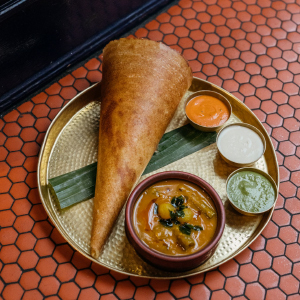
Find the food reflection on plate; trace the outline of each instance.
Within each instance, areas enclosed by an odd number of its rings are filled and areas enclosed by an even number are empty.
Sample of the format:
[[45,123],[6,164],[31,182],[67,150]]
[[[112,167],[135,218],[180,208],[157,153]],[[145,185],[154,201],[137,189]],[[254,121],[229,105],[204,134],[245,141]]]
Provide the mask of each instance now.
[[134,220],[135,229],[140,239],[151,248],[159,252],[169,255],[186,255],[194,253],[204,248],[210,242],[214,235],[217,225],[217,215],[215,207],[210,197],[199,186],[185,181],[177,180],[168,180],[160,182],[154,184],[142,193],[136,203],[133,216]]

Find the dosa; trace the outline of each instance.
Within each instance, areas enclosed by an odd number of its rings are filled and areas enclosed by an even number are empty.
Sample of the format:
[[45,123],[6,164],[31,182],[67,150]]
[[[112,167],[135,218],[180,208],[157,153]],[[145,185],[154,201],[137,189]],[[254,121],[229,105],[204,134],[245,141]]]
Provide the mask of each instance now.
[[133,187],[142,174],[174,114],[181,99],[192,83],[192,72],[187,62],[178,52],[161,43],[148,40],[126,38],[110,42],[103,50],[103,77],[101,85],[101,107],[99,129],[99,141],[96,185],[94,202],[91,244],[91,254],[94,258],[98,258],[114,224]]

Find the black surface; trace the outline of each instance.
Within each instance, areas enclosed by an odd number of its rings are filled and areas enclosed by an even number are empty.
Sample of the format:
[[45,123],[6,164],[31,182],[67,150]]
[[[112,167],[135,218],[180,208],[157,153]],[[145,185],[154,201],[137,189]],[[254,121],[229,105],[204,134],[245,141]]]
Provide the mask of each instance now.
[[148,1],[142,0],[60,0],[50,1],[46,0],[22,0],[16,6],[16,1],[0,1],[0,113],[8,109],[52,79],[71,65],[83,59],[92,53],[100,49],[110,40],[118,37],[135,26],[152,13],[167,4],[171,0],[152,0]]

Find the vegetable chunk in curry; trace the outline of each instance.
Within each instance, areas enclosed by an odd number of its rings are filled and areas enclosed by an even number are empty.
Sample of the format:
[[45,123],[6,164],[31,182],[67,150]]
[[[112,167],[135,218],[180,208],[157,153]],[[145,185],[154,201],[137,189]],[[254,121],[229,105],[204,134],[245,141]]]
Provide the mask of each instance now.
[[213,202],[206,192],[196,185],[182,180],[167,180],[156,183],[144,191],[140,196],[135,205],[133,218],[136,233],[143,242],[151,248],[159,252],[169,255],[188,255],[196,252],[202,249],[209,244],[215,233],[217,222],[217,214]]

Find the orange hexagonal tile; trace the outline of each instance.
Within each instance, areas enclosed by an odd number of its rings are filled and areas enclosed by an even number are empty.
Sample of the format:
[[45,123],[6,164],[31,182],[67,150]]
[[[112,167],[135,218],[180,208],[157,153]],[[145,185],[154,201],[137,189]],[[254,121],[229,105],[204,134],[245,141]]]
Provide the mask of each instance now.
[[40,258],[36,267],[36,269],[39,274],[44,277],[45,276],[53,275],[57,267],[57,263],[54,261],[52,257],[48,257],[44,258]]
[[72,99],[75,95],[76,97],[77,91],[72,87],[65,87],[61,89],[60,95],[66,100]]
[[40,280],[40,276],[34,271],[29,271],[23,273],[20,280],[20,284],[25,290],[29,290],[37,288]]
[[10,190],[10,194],[16,199],[26,198],[26,195],[27,197],[29,191],[29,187],[23,182],[18,182],[20,183],[14,183],[11,188]]
[[286,295],[279,289],[278,288],[274,288],[274,289],[267,290],[266,295],[266,299],[273,299],[280,300],[284,300],[286,299]]
[[23,128],[21,133],[20,136],[24,142],[36,141],[35,140],[38,134],[38,132],[35,128],[31,127],[27,128]]
[[239,277],[235,276],[233,277],[227,278],[225,286],[225,290],[232,296],[238,296],[244,294],[245,284]]
[[13,212],[18,216],[28,214],[32,206],[30,202],[26,199],[18,199],[20,200],[15,200],[13,205],[12,208]]
[[150,300],[155,298],[155,292],[148,286],[144,286],[146,287],[141,287],[137,288],[134,298],[138,300],[140,299],[141,300],[145,299],[146,300]]
[[42,257],[51,255],[53,253],[55,246],[53,242],[48,238],[44,238],[46,239],[39,239],[36,244],[34,249],[37,253],[38,255]]
[[189,283],[186,281],[182,279],[183,280],[177,280],[173,281],[171,285],[170,286],[170,291],[176,298],[180,298],[189,295],[190,287]]
[[262,250],[262,251],[255,252],[253,256],[253,260],[252,261],[255,266],[260,270],[268,268],[271,266],[272,259],[270,255],[266,252]]
[[277,141],[281,142],[282,141],[288,140],[289,134],[289,132],[285,129],[281,127],[280,128],[276,128],[273,130],[272,137],[274,137]]
[[253,282],[257,281],[259,273],[258,269],[252,264],[249,263],[241,266],[240,265],[239,276],[247,283]]
[[210,299],[213,300],[230,300],[233,298],[224,290],[218,290],[220,291],[216,291],[212,292],[211,297]]
[[4,193],[8,192],[12,184],[6,177],[2,177],[1,179],[0,177],[0,193]]
[[47,214],[42,204],[35,204],[32,208],[30,212],[30,216],[36,221],[46,220],[47,218]]
[[282,166],[280,166],[279,169],[280,180],[282,181],[286,181],[290,179],[290,172],[289,170]]
[[35,172],[33,173],[29,173],[26,178],[26,181],[25,181],[27,185],[31,188],[36,188],[37,186],[37,173]]
[[277,225],[281,226],[290,224],[291,217],[285,210],[281,209],[274,211],[272,219]]
[[62,282],[66,282],[71,280],[75,277],[76,273],[76,269],[75,268],[72,264],[68,263],[63,263],[65,264],[59,264],[59,265],[55,273],[56,277]]
[[13,221],[17,218],[16,217],[12,212],[13,211],[7,210],[3,211],[0,211],[0,226],[2,227],[6,227],[10,226],[15,222]]
[[294,185],[290,182],[282,182],[279,187],[279,190],[281,194],[285,197],[292,197],[296,195],[296,190],[297,190],[295,185]]
[[266,288],[272,288],[277,287],[279,281],[279,277],[273,270],[269,269],[267,270],[265,270],[261,271],[259,278],[259,282]]
[[266,113],[268,114],[275,113],[277,109],[277,105],[272,101],[271,100],[267,101],[263,101],[261,105],[261,109]]
[[299,292],[299,281],[292,275],[283,275],[285,276],[281,276],[279,286],[282,291],[286,294],[288,295],[293,294],[295,294]]
[[33,97],[32,100],[35,104],[42,103],[44,103],[46,100],[48,96],[43,92]]
[[33,233],[22,233],[24,234],[20,234],[17,240],[16,244],[18,248],[22,251],[31,250],[33,249],[36,242],[36,238],[31,234]]
[[68,282],[70,283],[63,283],[60,287],[58,294],[61,298],[62,299],[77,299],[78,296],[80,291],[79,287],[73,282]]
[[98,59],[94,58],[92,58],[92,59],[88,61],[85,65],[85,68],[89,70],[94,70],[98,69],[100,65],[100,61]]
[[95,282],[96,278],[95,274],[90,270],[88,269],[84,269],[86,270],[81,270],[77,272],[77,274],[75,278],[75,282],[77,283],[80,288],[84,288],[93,286],[94,282]]
[[124,280],[126,281],[121,281],[117,283],[114,293],[119,297],[122,299],[126,299],[134,297],[133,296],[135,291],[135,287],[133,285],[129,280]]
[[102,77],[102,73],[99,71],[89,71],[86,78],[92,83],[95,83],[101,81]]
[[205,283],[212,291],[215,290],[220,289],[224,287],[225,279],[225,278],[220,272],[216,271],[211,271],[213,272],[208,272],[205,277]]
[[293,172],[290,179],[296,186],[300,186],[300,173],[298,170],[297,172]]
[[[33,227],[32,232],[36,238],[37,237],[39,239],[49,237],[53,229],[53,226],[47,221],[42,221],[40,222],[36,222]],[[55,239],[54,242],[56,242]]]
[[[265,291],[263,287],[258,283],[249,283],[251,284],[247,284],[245,291],[245,296],[252,300],[264,300],[265,298]],[[276,299],[274,298],[269,298],[272,299]]]
[[253,254],[251,250],[248,248],[246,249],[234,258],[236,259],[239,264],[243,264],[251,262]]
[[93,288],[86,288],[88,289],[83,289],[81,290],[79,295],[78,300],[87,300],[85,299],[94,300],[99,300],[100,294]]
[[82,91],[89,87],[90,85],[90,83],[85,79],[77,79],[74,84],[74,86],[78,91]]
[[254,242],[250,245],[250,248],[253,250],[260,250],[264,249],[265,245],[265,241],[266,242],[264,238],[262,237],[264,236],[258,236]]
[[274,127],[278,127],[282,126],[283,122],[283,118],[281,117],[276,113],[277,114],[269,114],[266,119],[266,122],[271,126],[274,128]]
[[[97,277],[97,279],[95,283],[95,287],[100,294],[104,294],[112,292],[114,290],[116,282],[115,281],[109,274],[105,274],[107,275],[102,275]],[[128,298],[132,297],[134,290],[134,288],[132,284],[130,283],[128,291],[128,295],[132,295],[128,297]],[[119,290],[121,291],[122,290],[122,286],[119,286]],[[125,282],[124,289],[125,287],[125,291],[127,286]],[[131,292],[131,291],[133,287],[133,292]]]
[[300,159],[295,156],[290,156],[285,158],[284,165],[291,171],[295,171],[300,169]]
[[203,284],[199,284],[191,287],[190,295],[191,299],[197,299],[201,294],[201,300],[209,300],[211,295],[211,293],[209,289]]
[[33,114],[38,118],[42,117],[46,117],[48,114],[50,110],[50,108],[45,104],[38,104],[36,105],[35,105],[32,111]]
[[17,282],[19,279],[22,273],[22,271],[18,265],[16,264],[7,264],[6,266],[5,264],[0,274],[1,277],[4,282],[7,283]]
[[17,218],[14,224],[14,227],[19,233],[26,232],[30,231],[32,229],[34,222],[30,217],[26,215],[27,216],[23,216],[17,217]]
[[43,300],[43,297],[41,293],[37,290],[28,290],[30,291],[25,291],[25,293],[23,295],[22,300],[33,300],[31,299],[38,300]]
[[37,170],[38,158],[39,157],[27,157],[23,165],[25,169],[29,172],[33,172]]
[[67,75],[61,79],[59,80],[59,84],[62,86],[71,86],[75,80],[75,78],[70,74]]
[[0,251],[0,254],[2,262],[6,264],[12,263],[16,262],[19,256],[20,252],[15,245],[6,245],[8,246],[3,246]]
[[238,274],[239,266],[236,261],[232,259],[226,263],[222,264],[219,268],[219,269],[224,276],[228,277],[233,276]]
[[26,113],[31,112],[31,111],[33,107],[33,103],[30,101],[28,101],[24,103],[19,106],[18,106],[17,110],[21,113],[23,114]]
[[288,101],[291,106],[295,108],[300,108],[300,104],[299,99],[300,101],[300,96],[298,95],[294,96],[289,97],[289,101]]
[[0,194],[0,209],[2,210],[9,209],[11,207],[14,200],[9,194],[5,193],[6,194]]
[[58,95],[52,95],[54,96],[49,96],[46,102],[47,105],[51,108],[58,108],[62,107],[64,100],[65,99],[63,99]]
[[23,127],[28,127],[33,126],[34,123],[36,119],[30,114],[22,114],[18,119],[18,123]]
[[16,167],[11,169],[8,176],[11,181],[14,182],[20,182],[24,181],[28,173],[26,172],[24,168],[20,167]]
[[5,299],[21,299],[24,292],[24,291],[20,285],[16,283],[12,284],[6,285],[3,291],[2,295],[4,298]]
[[53,256],[58,263],[60,263],[69,262],[71,259],[74,252],[72,248],[67,244],[63,245],[56,246],[56,248],[53,254]]
[[290,212],[293,214],[296,214],[300,212],[300,200],[296,198],[289,198],[291,199],[287,199],[285,203],[285,208]]
[[282,257],[278,257],[274,258],[273,262],[272,267],[279,275],[282,275],[290,273],[292,268],[292,263],[289,259],[284,256],[280,256]]
[[61,89],[61,86],[57,83],[53,83],[55,84],[52,84],[49,88],[45,89],[45,92],[49,95],[55,95],[59,93]]
[[[2,131],[1,133],[0,131],[0,145],[3,146],[7,138]],[[0,124],[1,126],[1,122]]]
[[30,269],[34,268],[37,264],[38,260],[39,259],[37,255],[34,251],[30,250],[29,251],[25,251],[21,253],[19,259],[18,258],[18,263],[22,268],[23,270]]
[[7,139],[4,145],[7,150],[10,151],[15,151],[20,150],[23,144],[22,140],[18,137],[11,137]]
[[15,152],[11,152],[7,157],[7,163],[12,167],[20,166],[24,163],[25,159],[25,156],[19,151]]
[[283,255],[285,250],[285,245],[282,241],[277,238],[275,238],[267,241],[266,249],[273,257]]
[[15,123],[8,123],[4,126],[3,131],[4,132],[6,136],[10,137],[11,136],[17,136],[21,130],[21,128],[18,124],[14,122]]
[[17,233],[12,227],[7,227],[9,228],[2,228],[0,231],[0,239],[2,246],[5,245],[13,244],[17,238],[18,234]]
[[6,114],[3,118],[6,122],[15,122],[17,119],[19,115],[19,112],[16,110],[12,110],[12,111]]
[[46,132],[46,131],[48,128],[51,122],[49,118],[43,117],[45,118],[40,118],[35,122],[34,127],[40,132]]
[[295,154],[296,148],[296,146],[289,141],[284,141],[279,144],[279,148],[278,149],[282,154],[286,156]]
[[55,295],[57,292],[59,288],[60,284],[58,280],[56,278],[52,277],[43,277],[39,285],[39,289],[44,296],[46,296]]
[[168,290],[170,285],[170,281],[168,280],[163,280],[153,279],[151,280],[150,281],[150,286],[157,292],[161,292],[166,291]]
[[300,248],[299,244],[293,243],[295,244],[290,244],[286,246],[286,252],[285,254],[291,261],[296,262],[300,261]]

